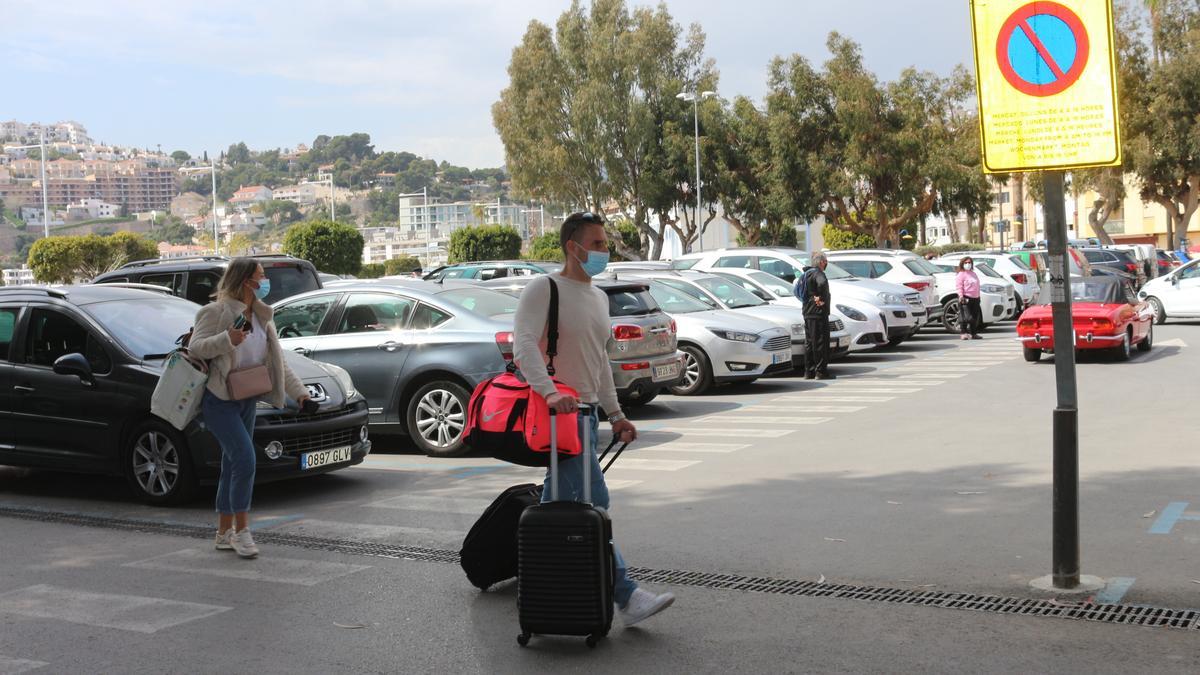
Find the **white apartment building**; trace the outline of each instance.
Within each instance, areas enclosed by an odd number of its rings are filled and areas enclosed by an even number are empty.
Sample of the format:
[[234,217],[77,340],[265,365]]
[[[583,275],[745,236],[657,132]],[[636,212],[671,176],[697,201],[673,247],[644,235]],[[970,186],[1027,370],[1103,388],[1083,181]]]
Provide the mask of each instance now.
[[526,240],[530,235],[530,223],[537,225],[537,215],[531,220],[523,205],[503,204],[496,202],[479,203],[473,202],[426,202],[423,197],[410,197],[399,198],[398,224],[401,231],[428,233],[435,238],[446,237],[456,229],[469,226],[501,224],[515,226]]
[[2,275],[5,286],[30,285],[35,283],[34,275],[31,269],[27,266],[23,266],[19,268],[2,270]]
[[120,206],[92,198],[85,198],[76,203],[69,204],[67,208],[67,221],[117,217],[120,213]]
[[406,255],[416,257],[427,267],[446,264],[448,259],[448,238],[431,239],[420,233],[392,227],[383,228],[365,228],[361,230],[364,239],[363,264],[380,263]]
[[328,189],[316,184],[302,184],[298,185],[279,186],[272,191],[272,199],[286,201],[290,201],[300,206],[309,206],[315,204],[318,197],[318,190],[323,190],[322,194],[327,195]]
[[27,124],[14,120],[0,122],[0,138],[7,138],[23,142],[37,142],[44,127],[46,142],[59,141],[74,144],[89,145],[93,143],[84,126],[78,122],[68,121],[45,125],[34,123]]

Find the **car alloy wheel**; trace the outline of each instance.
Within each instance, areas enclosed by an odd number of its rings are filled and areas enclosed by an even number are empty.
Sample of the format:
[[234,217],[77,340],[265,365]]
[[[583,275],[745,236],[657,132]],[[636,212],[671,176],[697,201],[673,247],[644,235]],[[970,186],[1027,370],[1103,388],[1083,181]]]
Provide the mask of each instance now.
[[945,304],[942,322],[946,332],[951,333],[959,332],[959,320],[960,304],[957,298],[949,301]]
[[1138,343],[1137,347],[1139,351],[1146,352],[1151,351],[1153,344],[1153,324],[1149,324],[1146,336]]
[[177,503],[187,499],[195,487],[185,446],[174,430],[157,421],[148,421],[137,428],[130,437],[127,450],[124,454],[125,474],[130,485],[142,500],[152,503]]
[[1150,296],[1147,301],[1153,312],[1154,322],[1160,325],[1165,324],[1167,317],[1163,306],[1160,300],[1156,297]]
[[683,396],[701,393],[709,387],[711,382],[711,373],[707,357],[697,348],[690,345],[679,347],[683,355],[682,362],[682,378],[680,384],[671,388],[672,393]]
[[1117,347],[1116,356],[1117,360],[1122,361],[1126,361],[1130,359],[1132,352],[1130,333],[1126,331],[1122,338],[1121,344]]
[[427,455],[439,457],[448,457],[462,454],[466,449],[463,434],[466,423],[466,409],[469,396],[463,387],[448,381],[437,381],[425,385],[416,392],[410,401],[407,419],[410,435]]

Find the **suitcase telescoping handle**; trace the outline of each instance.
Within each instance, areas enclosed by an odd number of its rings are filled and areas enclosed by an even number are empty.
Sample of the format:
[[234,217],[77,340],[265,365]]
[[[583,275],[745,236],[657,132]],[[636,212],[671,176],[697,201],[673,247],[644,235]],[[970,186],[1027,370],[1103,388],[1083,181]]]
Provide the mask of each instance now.
[[[558,462],[557,411],[551,406],[550,411],[550,462],[551,484],[551,502],[559,501],[558,480]],[[586,439],[581,438],[581,459],[583,463],[583,502],[591,504],[590,461],[583,454],[590,451],[591,446]],[[588,413],[591,409],[589,405],[579,404],[579,413]],[[590,428],[590,423],[586,427]]]

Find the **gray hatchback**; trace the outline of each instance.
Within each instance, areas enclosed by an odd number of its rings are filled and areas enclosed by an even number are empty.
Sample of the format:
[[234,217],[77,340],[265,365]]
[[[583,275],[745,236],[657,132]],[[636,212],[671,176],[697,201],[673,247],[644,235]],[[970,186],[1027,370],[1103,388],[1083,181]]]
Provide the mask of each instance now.
[[461,286],[444,287],[426,282],[407,284],[379,280],[352,282],[293,297],[275,305],[275,321],[282,346],[317,360],[340,366],[350,373],[359,392],[368,400],[372,430],[407,432],[417,446],[430,456],[455,456],[467,450],[462,438],[469,396],[478,383],[502,372],[512,357],[512,329],[517,299],[486,288]]

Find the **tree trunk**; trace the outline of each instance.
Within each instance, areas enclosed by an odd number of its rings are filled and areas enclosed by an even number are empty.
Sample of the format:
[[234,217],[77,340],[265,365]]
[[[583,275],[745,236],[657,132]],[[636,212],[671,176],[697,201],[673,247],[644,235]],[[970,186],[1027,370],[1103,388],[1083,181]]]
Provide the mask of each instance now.
[[1014,215],[1013,220],[1016,225],[1015,233],[1015,241],[1025,241],[1024,206],[1024,174],[1018,173],[1013,175],[1013,192]]
[[1093,207],[1088,215],[1088,221],[1095,236],[1100,240],[1102,245],[1111,245],[1114,243],[1110,234],[1104,229],[1104,225],[1110,216],[1113,209],[1111,201],[1103,199],[1099,199],[1094,202]]

